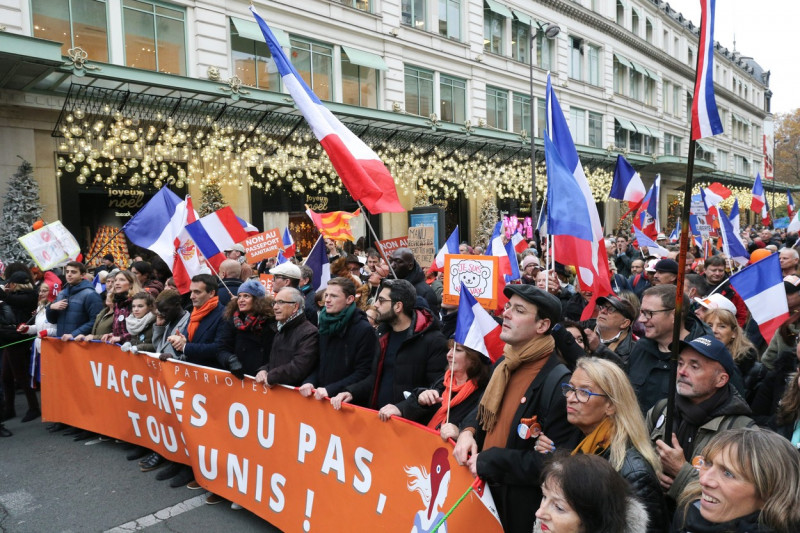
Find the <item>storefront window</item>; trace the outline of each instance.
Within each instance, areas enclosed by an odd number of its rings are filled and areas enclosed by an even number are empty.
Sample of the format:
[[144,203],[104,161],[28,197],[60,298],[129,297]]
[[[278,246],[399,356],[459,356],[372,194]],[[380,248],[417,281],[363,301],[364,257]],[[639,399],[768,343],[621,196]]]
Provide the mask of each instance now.
[[268,47],[264,41],[256,41],[239,36],[233,24],[231,24],[231,35],[232,55],[234,72],[242,81],[246,85],[272,91],[280,91],[280,77]]
[[466,81],[459,79],[446,76],[441,76],[440,81],[441,119],[448,122],[461,123],[465,122],[466,118]]
[[405,68],[405,109],[407,113],[425,117],[429,117],[433,112],[433,73],[429,71],[407,66]]
[[292,38],[291,43],[291,59],[292,63],[306,83],[321,100],[332,100],[333,96],[332,89],[333,56],[333,46]]
[[125,50],[126,66],[178,75],[186,75],[186,55],[185,14],[183,10],[151,2],[136,0],[123,0],[123,13],[125,40]]
[[487,105],[487,124],[492,127],[503,130],[507,130],[508,126],[508,122],[507,118],[508,112],[508,91],[491,87],[487,87],[486,91]]
[[87,51],[89,60],[108,62],[108,45],[106,3],[104,0],[32,0],[33,24],[33,33],[35,37],[63,42],[61,53],[66,57],[68,48],[79,47]]
[[341,64],[342,76],[342,103],[371,108],[377,108],[378,80],[378,74],[376,69],[362,66],[351,63],[347,55],[343,51]]

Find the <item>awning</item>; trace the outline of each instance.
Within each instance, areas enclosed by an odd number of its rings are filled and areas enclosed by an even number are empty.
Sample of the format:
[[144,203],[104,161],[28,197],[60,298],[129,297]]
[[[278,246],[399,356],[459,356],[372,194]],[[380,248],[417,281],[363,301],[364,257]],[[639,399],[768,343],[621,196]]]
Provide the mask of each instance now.
[[484,2],[489,9],[493,12],[502,16],[509,18],[513,18],[513,15],[510,9],[507,7],[494,0],[484,0]]
[[652,68],[647,68],[649,75],[653,80],[657,81],[661,81],[661,79],[660,75],[655,72]]
[[624,57],[616,53],[614,53],[614,57],[616,58],[619,63],[628,68],[633,68],[633,66],[629,60],[628,60]]
[[633,62],[632,63],[633,69],[643,75],[649,77],[649,74],[647,70],[642,66],[637,63]]
[[[234,17],[230,18],[236,30],[240,37],[260,42],[264,42],[264,37],[258,24],[252,21],[248,21]],[[287,48],[291,48],[290,40],[288,34],[284,31],[271,26],[270,29],[282,47]]]
[[516,18],[521,22],[529,26],[533,26],[532,18],[526,14],[521,12],[517,10],[513,10],[513,13]]
[[698,147],[703,151],[707,153],[713,153],[716,151],[708,145],[704,144],[699,141],[695,141],[697,147]]
[[615,120],[620,126],[623,129],[634,132],[634,133],[638,131],[632,122],[626,119],[620,118],[615,118]]
[[633,123],[638,133],[649,136],[654,137],[655,137],[654,133],[652,132],[648,126],[638,123]]
[[347,56],[350,63],[361,66],[378,70],[388,70],[388,67],[382,57],[373,53],[363,51],[342,45],[342,50]]
[[749,125],[751,124],[751,121],[745,118],[740,116],[735,113],[732,113],[733,117],[737,120],[746,124]]

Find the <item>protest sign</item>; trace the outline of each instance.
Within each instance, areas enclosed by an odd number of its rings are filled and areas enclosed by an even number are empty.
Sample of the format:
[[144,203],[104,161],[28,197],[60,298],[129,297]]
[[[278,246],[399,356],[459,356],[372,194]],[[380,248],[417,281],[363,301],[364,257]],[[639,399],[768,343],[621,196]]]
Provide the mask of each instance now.
[[389,239],[378,241],[381,245],[380,251],[382,250],[385,254],[384,258],[388,263],[388,259],[394,251],[400,248],[408,248],[408,237],[406,236]]
[[486,310],[493,310],[497,308],[499,294],[497,292],[499,272],[499,257],[482,255],[448,255],[445,258],[442,303],[454,305],[458,305],[462,282],[476,299]]
[[266,258],[277,256],[279,251],[283,249],[282,240],[277,227],[273,229],[249,237],[239,243],[245,248],[247,262],[251,264]]
[[[442,441],[437,432],[398,418],[382,423],[374,410],[347,405],[336,412],[328,402],[302,397],[295,389],[278,386],[268,388],[247,377],[241,381],[224,371],[171,360],[162,363],[155,355],[123,353],[118,346],[95,342],[67,342],[46,338],[42,344],[42,395],[44,420],[58,421],[146,447],[175,462],[191,465],[196,479],[205,489],[242,505],[284,531],[391,531],[412,529],[415,518],[432,527],[474,481],[467,468],[458,465],[452,457],[452,446]],[[472,492],[446,521],[447,531],[501,532],[500,523],[476,495]]]
[[435,228],[432,226],[417,226],[408,228],[408,247],[414,254],[416,260],[424,271],[431,265],[434,260],[436,252],[435,245]]
[[80,252],[80,247],[74,237],[63,225],[59,220],[18,238],[18,240],[41,270],[48,270],[65,264],[70,260],[75,259]]
[[273,295],[274,293],[273,286],[274,276],[270,274],[259,274],[259,280],[264,287],[267,295]]

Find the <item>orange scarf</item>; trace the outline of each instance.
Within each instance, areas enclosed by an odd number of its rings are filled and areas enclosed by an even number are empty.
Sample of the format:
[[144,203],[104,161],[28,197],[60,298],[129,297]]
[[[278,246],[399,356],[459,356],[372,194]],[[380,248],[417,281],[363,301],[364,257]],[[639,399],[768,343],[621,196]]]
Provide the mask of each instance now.
[[218,297],[214,296],[207,301],[204,305],[199,308],[194,308],[191,313],[187,330],[188,335],[187,338],[189,342],[191,342],[198,327],[201,321],[218,306]]
[[[434,429],[438,428],[440,424],[445,422],[448,411],[448,404],[451,407],[461,403],[473,393],[477,390],[477,385],[473,380],[469,380],[458,386],[453,379],[451,382],[451,374],[452,370],[448,369],[444,376],[445,389],[442,395],[443,400],[442,404],[428,424],[428,427]],[[452,391],[450,386],[452,382]]]
[[612,420],[607,416],[590,434],[585,437],[573,451],[570,455],[575,455],[579,452],[586,455],[600,455],[609,447],[612,436]]

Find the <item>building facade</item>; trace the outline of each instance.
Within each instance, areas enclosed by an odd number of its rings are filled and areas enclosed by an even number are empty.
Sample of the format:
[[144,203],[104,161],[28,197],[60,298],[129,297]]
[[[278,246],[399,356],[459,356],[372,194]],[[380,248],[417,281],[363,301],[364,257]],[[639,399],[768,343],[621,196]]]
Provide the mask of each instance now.
[[[531,138],[537,163],[537,199],[541,201],[546,180],[542,164],[546,75],[549,71],[609,232],[618,224],[619,207],[606,199],[617,154],[623,153],[650,184],[658,172],[662,178],[662,226],[685,181],[698,28],[660,0],[303,0],[299,2],[279,1],[257,6],[301,75],[332,111],[381,155],[397,181],[401,199],[407,207],[437,205],[444,208],[447,231],[459,223],[464,240],[476,240],[481,205],[495,201],[500,212],[525,217],[531,209]],[[208,184],[219,184],[227,202],[257,225],[268,228],[289,224],[310,236],[303,212],[307,204],[321,210],[355,208],[287,95],[246,2],[131,0],[9,0],[0,7],[0,67],[0,180],[8,180],[21,156],[34,163],[48,220],[61,219],[85,245],[100,225],[120,226],[160,186],[198,199]],[[753,60],[717,44],[715,52],[716,95],[725,133],[698,143],[694,180],[750,188],[756,172],[764,168],[764,132],[771,129],[769,75]],[[398,214],[373,217],[385,237],[404,236],[409,219]]]

